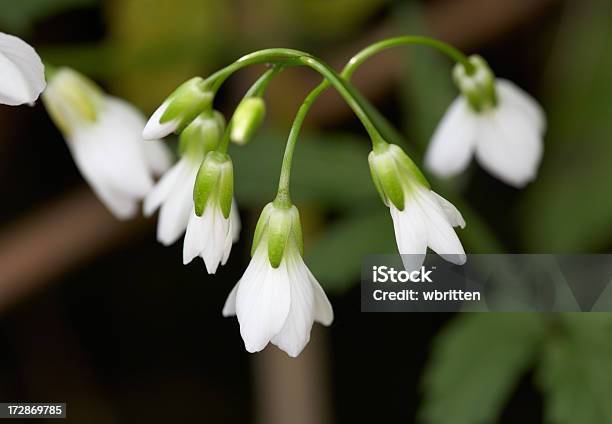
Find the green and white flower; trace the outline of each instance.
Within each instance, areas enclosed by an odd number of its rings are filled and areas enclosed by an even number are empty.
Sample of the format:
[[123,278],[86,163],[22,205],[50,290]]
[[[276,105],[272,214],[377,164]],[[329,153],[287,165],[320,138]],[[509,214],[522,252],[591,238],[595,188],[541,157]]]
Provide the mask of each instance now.
[[233,117],[230,137],[233,142],[240,145],[246,144],[250,141],[261,126],[265,117],[265,103],[262,97],[255,96],[244,98],[236,109]]
[[184,241],[183,254],[183,261],[186,265],[198,256],[202,258],[209,274],[214,274],[220,264],[225,265],[231,251],[233,243],[237,241],[240,229],[240,221],[235,200],[233,200],[233,168],[231,160],[227,155],[213,150],[207,154],[199,170],[193,190],[194,210],[189,219]]
[[371,152],[368,159],[374,183],[385,204],[389,207],[394,226],[396,241],[400,254],[411,255],[425,255],[428,247],[448,261],[462,265],[466,260],[464,249],[453,228],[457,226],[464,228],[466,224],[459,211],[449,202],[430,189],[429,185],[419,170],[400,147],[388,144]]
[[39,56],[31,46],[19,38],[11,35],[0,32],[0,103],[13,106],[27,103],[32,104],[39,96],[45,88],[45,84],[44,66]]
[[468,165],[473,155],[487,171],[506,183],[516,187],[522,187],[535,178],[543,151],[543,137],[546,127],[546,120],[543,110],[534,99],[510,81],[496,78],[484,60],[476,55],[469,58],[476,71],[469,75],[462,64],[458,64],[454,71],[454,78],[462,93],[451,105],[435,131],[425,158],[425,165],[433,173],[442,177],[453,176],[463,171]]
[[155,139],[162,138],[174,132],[179,133],[184,129],[199,115],[203,112],[212,112],[212,102],[214,97],[213,93],[208,90],[204,87],[204,80],[200,77],[195,77],[180,85],[162,104],[152,115],[146,125],[143,131],[143,138],[147,139]]
[[186,230],[190,217],[194,212],[193,189],[197,174],[203,159],[208,152],[215,149],[223,132],[224,122],[222,116],[217,112],[206,111],[201,113],[180,135],[179,149],[180,159],[159,181],[146,197],[143,209],[145,216],[151,216],[159,207],[160,211],[157,228],[157,240],[165,245],[169,245],[177,241]]
[[62,133],[78,168],[95,193],[116,217],[124,219],[134,216],[138,210],[138,204],[153,187],[153,174],[161,174],[171,165],[171,154],[160,140],[143,141],[141,133],[145,123],[144,116],[135,108],[124,100],[105,94],[95,83],[76,71],[68,68],[60,68],[50,73],[49,83],[42,96],[43,102],[49,114]]
[[297,208],[292,205],[277,205],[273,202],[265,207],[258,221],[253,244],[251,261],[243,276],[230,293],[223,309],[223,316],[237,315],[240,326],[240,332],[247,351],[252,352],[261,351],[270,341],[292,357],[298,356],[308,342],[312,326],[315,321],[327,326],[333,321],[333,313],[331,305],[323,290],[302,259],[302,242],[301,225]]

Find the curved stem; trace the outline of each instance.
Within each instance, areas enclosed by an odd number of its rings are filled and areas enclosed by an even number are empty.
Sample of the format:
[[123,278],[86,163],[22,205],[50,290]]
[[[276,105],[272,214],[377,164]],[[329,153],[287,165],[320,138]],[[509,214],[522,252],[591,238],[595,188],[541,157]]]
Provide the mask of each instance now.
[[[401,45],[426,45],[437,49],[465,67],[467,74],[474,72],[474,67],[462,52],[445,42],[427,37],[419,36],[401,36],[380,41],[365,48],[351,58],[340,74],[343,79],[350,80],[355,70],[369,58],[378,53],[389,48]],[[329,87],[330,82],[326,79],[308,94],[298,111],[295,118],[287,141],[281,169],[277,198],[290,201],[289,188],[290,172],[294,149],[305,118],[314,102],[324,90]],[[381,131],[387,141],[398,140],[399,136],[394,128],[389,125],[380,115],[378,111],[369,104],[358,92],[354,92],[353,97],[358,102],[372,120],[376,123],[376,127]]]
[[343,78],[350,78],[357,68],[370,57],[392,47],[403,45],[422,45],[432,47],[445,54],[455,61],[463,65],[468,75],[472,74],[475,70],[474,66],[469,60],[466,55],[451,45],[439,40],[422,36],[400,36],[380,41],[368,46],[352,57],[341,73]]

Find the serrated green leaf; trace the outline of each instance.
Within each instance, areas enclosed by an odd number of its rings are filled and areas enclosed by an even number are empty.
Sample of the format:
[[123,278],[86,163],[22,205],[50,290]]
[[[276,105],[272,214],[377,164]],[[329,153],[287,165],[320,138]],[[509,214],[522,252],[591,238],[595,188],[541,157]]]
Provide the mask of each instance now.
[[504,405],[521,377],[534,360],[541,344],[545,324],[538,314],[473,314],[463,315],[451,323],[438,337],[433,347],[430,360],[423,377],[424,400],[419,414],[424,423],[483,424],[496,422]]
[[612,392],[612,333],[612,318],[610,314],[566,314],[557,329],[546,345],[537,374],[537,382],[544,392],[545,402],[545,422],[556,424],[596,424],[612,422],[612,404],[609,397]]

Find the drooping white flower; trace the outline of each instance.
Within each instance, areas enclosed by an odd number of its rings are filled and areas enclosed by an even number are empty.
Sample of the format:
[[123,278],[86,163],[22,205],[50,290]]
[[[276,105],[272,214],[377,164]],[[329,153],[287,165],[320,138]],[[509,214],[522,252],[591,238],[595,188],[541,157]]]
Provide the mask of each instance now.
[[411,266],[420,266],[428,247],[448,261],[458,264],[464,264],[466,259],[463,247],[453,227],[465,228],[465,223],[459,211],[449,202],[431,190],[427,182],[418,169],[402,149],[395,145],[386,145],[370,153],[369,162],[373,180],[384,202],[389,208],[393,221],[398,250],[402,255],[421,255]]
[[473,155],[487,171],[506,183],[516,187],[521,187],[536,178],[543,151],[543,137],[546,127],[546,120],[543,110],[535,100],[509,80],[496,79],[484,61],[478,57],[471,57],[470,60],[476,70],[469,76],[462,65],[457,65],[454,75],[462,93],[451,105],[435,131],[425,158],[425,165],[433,173],[442,177],[455,175],[463,171],[468,165]]
[[204,87],[204,80],[200,77],[195,77],[180,85],[162,104],[152,115],[146,125],[143,131],[143,138],[148,140],[162,138],[174,132],[180,132],[184,129],[201,113],[210,109],[213,101],[214,94]]
[[28,103],[33,103],[46,87],[43,63],[38,55],[32,47],[18,37],[0,32],[0,103],[13,106]]
[[224,265],[228,259],[233,243],[237,241],[240,228],[240,222],[236,204],[233,198],[233,170],[232,163],[228,155],[215,151],[207,154],[199,170],[193,190],[194,204],[194,209],[189,220],[184,241],[183,256],[184,265],[190,262],[198,255],[204,260],[206,268],[209,274],[215,273],[220,263]]
[[157,240],[165,245],[170,245],[177,241],[185,231],[194,209],[193,191],[198,171],[206,153],[215,148],[222,132],[223,121],[221,115],[206,112],[197,117],[181,134],[179,147],[181,158],[159,181],[146,197],[143,210],[145,216],[151,216],[159,207],[160,211],[157,228]]
[[331,305],[320,285],[304,263],[301,253],[301,226],[296,206],[279,206],[269,203],[264,210],[257,225],[253,247],[253,257],[243,276],[230,293],[223,309],[223,316],[237,315],[240,326],[240,332],[247,351],[252,352],[261,351],[270,341],[292,357],[298,356],[308,342],[312,326],[315,321],[327,326],[333,321],[333,313]]
[[89,79],[71,69],[61,68],[53,72],[50,82],[42,97],[49,114],[62,132],[78,168],[95,193],[113,214],[122,220],[134,216],[138,210],[138,204],[153,187],[152,175],[162,173],[171,165],[171,155],[165,146],[158,140],[144,142],[141,135],[145,123],[143,115],[130,104],[118,98],[107,95]]

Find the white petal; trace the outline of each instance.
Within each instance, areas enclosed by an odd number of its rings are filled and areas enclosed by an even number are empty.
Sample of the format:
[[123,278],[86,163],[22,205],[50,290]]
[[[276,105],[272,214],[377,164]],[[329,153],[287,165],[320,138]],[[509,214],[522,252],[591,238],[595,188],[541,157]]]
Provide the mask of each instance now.
[[200,255],[204,261],[208,274],[214,274],[222,260],[225,252],[225,242],[229,233],[229,219],[225,219],[218,204],[214,204],[207,207],[204,214],[209,213],[207,235],[205,238],[205,245]]
[[0,32],[0,103],[11,105],[17,105],[27,103],[33,103],[44,89],[46,85],[44,74],[44,67],[40,58],[33,48],[22,40],[17,37]]
[[187,159],[184,158],[180,160],[166,173],[162,177],[151,191],[147,195],[143,207],[143,212],[145,216],[149,216],[153,214],[169,196],[171,192],[177,188],[181,182],[186,180],[190,171],[191,165]]
[[323,325],[328,326],[333,322],[334,316],[332,306],[323,289],[308,268],[306,268],[313,290],[314,298],[314,319]]
[[290,305],[289,312],[281,331],[272,338],[271,342],[286,352],[289,356],[294,357],[298,356],[310,339],[310,334],[314,319],[314,298],[313,289],[306,266],[297,251],[286,255],[284,260],[287,262],[287,266],[289,279],[287,282],[290,288]]
[[67,140],[71,152],[77,167],[94,192],[117,219],[125,219],[133,217],[137,210],[137,200],[119,188],[114,188],[112,183],[107,177],[106,166],[104,163],[104,156],[98,153],[104,146],[91,140],[83,139],[78,142]]
[[206,225],[207,223],[203,218],[196,215],[194,210],[191,214],[187,227],[184,240],[183,249],[183,264],[187,264],[200,254],[204,247],[204,239],[203,234],[206,230]]
[[193,207],[193,188],[197,171],[197,166],[192,169],[189,175],[189,167],[177,182],[177,186],[173,188],[171,192],[161,207],[158,220],[157,233],[157,238],[163,245],[169,245],[175,242],[183,233],[186,230]]
[[262,350],[267,344],[283,327],[289,311],[290,301],[289,277],[287,269],[286,261],[282,261],[279,267],[275,269],[271,267],[267,255],[267,243],[262,242],[251,261],[240,282],[236,296],[236,311],[240,326],[240,331],[247,351],[254,352]]
[[431,191],[424,188],[417,188],[415,191],[414,201],[421,210],[426,224],[427,238],[427,243],[430,248],[445,259],[456,264],[463,264],[466,260],[465,253],[461,243],[455,232],[451,223],[442,209],[438,202],[438,197]]
[[160,120],[164,114],[168,106],[168,102],[166,101],[155,111],[148,121],[142,133],[142,137],[146,140],[151,140],[160,139],[174,132],[178,128],[179,122],[177,119],[160,124]]
[[521,187],[535,178],[542,155],[543,147],[541,135],[534,127],[532,121],[510,104],[501,102],[497,108],[481,116],[476,151],[476,155],[479,162],[488,172],[510,185]]
[[546,117],[542,108],[534,98],[510,81],[503,79],[496,79],[496,88],[498,96],[498,100],[503,103],[507,102],[518,109],[523,111],[526,114],[527,118],[531,120],[534,127],[539,133],[544,133],[546,129]]
[[461,228],[465,228],[466,223],[463,217],[456,207],[453,204],[436,193],[432,191],[431,192],[438,204],[444,213],[450,224],[454,227],[458,226]]
[[404,210],[400,212],[391,202],[390,210],[393,221],[397,245],[400,254],[406,254],[417,255],[426,254],[427,244],[425,224],[417,205],[411,202],[407,201]]
[[240,283],[236,283],[227,298],[224,306],[222,312],[223,317],[228,317],[236,315],[236,297]]
[[446,177],[458,174],[467,167],[473,154],[477,123],[476,116],[470,109],[465,99],[461,96],[452,103],[436,129],[430,143],[424,159],[425,167],[433,173],[441,177]]
[[162,175],[172,166],[173,160],[173,156],[167,145],[162,140],[149,140],[144,142],[143,147],[146,159],[150,169],[154,175]]

